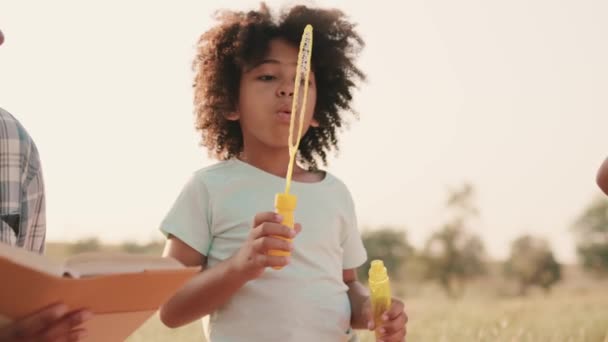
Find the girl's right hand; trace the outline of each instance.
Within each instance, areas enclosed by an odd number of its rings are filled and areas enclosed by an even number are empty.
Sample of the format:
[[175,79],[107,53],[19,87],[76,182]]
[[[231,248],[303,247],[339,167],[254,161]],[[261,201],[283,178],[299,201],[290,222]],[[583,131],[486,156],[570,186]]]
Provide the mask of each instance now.
[[290,262],[289,256],[274,256],[268,255],[268,250],[281,250],[291,252],[293,248],[292,242],[280,238],[292,239],[301,231],[301,227],[297,222],[294,226],[295,230],[281,224],[282,220],[281,216],[273,212],[264,212],[256,214],[254,220],[253,227],[246,241],[243,245],[233,257],[232,262],[235,272],[238,272],[249,280],[255,279],[262,275],[266,267],[285,266]]

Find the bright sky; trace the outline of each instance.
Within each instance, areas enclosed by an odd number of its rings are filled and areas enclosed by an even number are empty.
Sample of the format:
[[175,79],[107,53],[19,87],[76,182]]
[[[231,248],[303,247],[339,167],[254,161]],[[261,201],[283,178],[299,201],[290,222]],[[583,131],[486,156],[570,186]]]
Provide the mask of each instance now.
[[[594,182],[595,172],[608,153],[608,2],[601,0],[562,1],[546,0],[482,1],[418,0],[410,1],[322,1],[318,5],[341,8],[357,23],[367,45],[359,63],[370,79],[356,94],[356,107],[362,116],[343,136],[341,155],[330,164],[329,170],[344,180],[353,194],[362,226],[394,225],[407,228],[410,238],[418,247],[444,219],[443,205],[447,189],[470,180],[477,188],[481,216],[472,229],[480,233],[492,257],[505,257],[511,240],[523,233],[530,233],[549,238],[561,261],[574,261],[575,250],[569,226],[598,192]],[[207,0],[174,2],[126,1],[81,2],[77,1],[1,1],[0,26],[7,40],[0,50],[0,105],[19,118],[34,138],[41,152],[47,187],[48,240],[73,240],[96,235],[106,242],[159,239],[158,225],[191,172],[211,164],[193,128],[191,63],[197,36],[212,25],[212,13],[219,7]],[[258,1],[230,1],[230,8],[256,9]],[[293,2],[268,1],[272,8]]]

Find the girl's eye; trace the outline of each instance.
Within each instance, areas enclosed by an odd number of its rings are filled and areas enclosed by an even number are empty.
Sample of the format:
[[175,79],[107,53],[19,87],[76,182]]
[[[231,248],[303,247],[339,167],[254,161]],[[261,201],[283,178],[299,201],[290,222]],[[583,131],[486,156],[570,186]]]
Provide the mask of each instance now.
[[259,80],[267,82],[267,81],[271,81],[276,79],[276,77],[272,75],[261,75],[263,76],[259,76],[258,79]]
[[[300,83],[300,86],[304,86],[305,84],[305,80],[302,76]],[[309,79],[308,87],[309,85],[309,87],[313,85],[313,84],[312,80]]]
[[[305,74],[302,74],[300,78],[300,82],[299,86],[302,87],[305,85]],[[314,84],[312,77],[309,77],[309,85],[308,83],[309,88],[313,86]],[[295,81],[295,78],[294,79]]]
[[[304,87],[305,85],[305,80],[306,79],[302,78],[300,80],[300,87]],[[308,87],[310,88],[314,85],[312,80],[309,80]]]

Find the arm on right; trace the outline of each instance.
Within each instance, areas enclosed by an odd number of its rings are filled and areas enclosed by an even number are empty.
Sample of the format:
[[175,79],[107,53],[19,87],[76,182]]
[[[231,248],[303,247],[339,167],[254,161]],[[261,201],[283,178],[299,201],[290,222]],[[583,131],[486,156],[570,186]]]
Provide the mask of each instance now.
[[246,241],[234,255],[210,268],[206,268],[207,257],[174,236],[169,236],[162,256],[175,258],[186,266],[202,266],[202,271],[171,297],[160,309],[160,319],[167,326],[173,328],[182,326],[211,313],[228,301],[246,282],[261,276],[266,267],[283,266],[289,264],[289,257],[267,255],[268,250],[278,250],[291,251],[292,243],[281,238],[293,238],[299,229],[298,224],[295,231],[280,224],[282,218],[273,212],[265,212],[255,215],[253,227]]
[[596,181],[600,189],[607,195],[608,195],[608,158],[607,158],[600,167],[597,174]]

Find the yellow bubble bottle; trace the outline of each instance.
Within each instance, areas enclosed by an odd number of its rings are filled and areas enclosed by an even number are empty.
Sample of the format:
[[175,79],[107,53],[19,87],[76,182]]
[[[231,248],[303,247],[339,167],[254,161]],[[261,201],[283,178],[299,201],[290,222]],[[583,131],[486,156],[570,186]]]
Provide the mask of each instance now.
[[370,293],[371,308],[375,325],[376,337],[379,338],[379,327],[383,324],[382,316],[390,307],[392,302],[391,295],[390,283],[386,268],[382,260],[373,260],[370,267],[368,281]]
[[[281,215],[283,219],[281,224],[293,229],[295,224],[294,219],[294,213],[297,203],[297,197],[294,195],[286,193],[277,193],[275,196],[275,212]],[[284,256],[288,256],[291,254],[289,252],[280,250],[272,250],[271,255]],[[286,240],[291,241],[291,239],[281,238]]]

